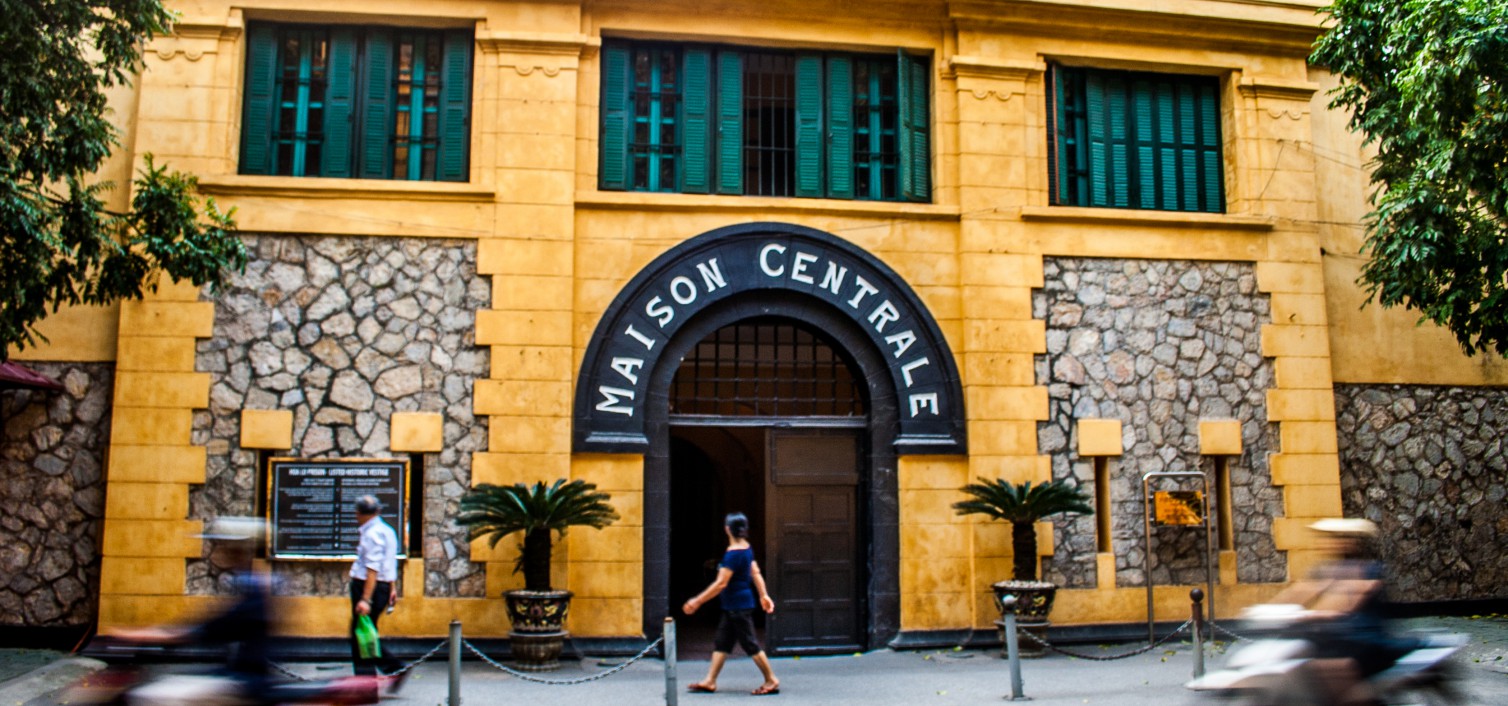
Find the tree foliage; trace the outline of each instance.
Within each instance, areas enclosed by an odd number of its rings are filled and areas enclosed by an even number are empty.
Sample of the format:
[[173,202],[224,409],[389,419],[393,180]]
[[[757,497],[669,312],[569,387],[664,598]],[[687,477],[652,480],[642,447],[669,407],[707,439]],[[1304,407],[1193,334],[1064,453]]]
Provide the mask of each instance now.
[[1370,295],[1384,306],[1401,305],[1450,330],[1468,355],[1491,349],[1508,356],[1508,159],[1508,3],[1503,0],[1336,0],[1326,11],[1334,24],[1317,44],[1311,58],[1341,78],[1330,107],[1350,109],[1352,125],[1378,150],[1371,177],[1374,185],[1361,281]]
[[1093,514],[1093,509],[1088,503],[1089,498],[1077,482],[1071,483],[1065,478],[1034,485],[1030,481],[1014,484],[1002,479],[989,480],[981,477],[978,482],[966,485],[960,490],[973,499],[956,502],[952,505],[958,515],[979,514],[1012,523],[1013,563],[1014,580],[1036,581],[1036,521],[1058,514]]
[[125,298],[141,298],[144,288],[155,288],[162,274],[199,285],[219,285],[228,270],[243,268],[247,257],[230,215],[195,195],[196,179],[157,166],[148,154],[135,180],[128,212],[111,212],[103,200],[113,185],[93,177],[119,142],[108,115],[107,90],[126,84],[139,68],[144,41],[167,32],[172,17],[159,0],[0,0],[0,165],[0,361],[5,360],[11,347],[35,345],[35,324],[63,305],[106,304]]
[[456,525],[469,528],[469,539],[489,538],[489,546],[494,547],[503,537],[519,532],[525,533],[514,572],[524,572],[526,590],[550,591],[552,531],[563,535],[570,526],[589,526],[600,529],[620,518],[609,503],[610,495],[597,490],[597,485],[577,479],[568,482],[562,479],[548,486],[539,481],[532,486],[521,483],[511,485],[479,484],[461,498]]

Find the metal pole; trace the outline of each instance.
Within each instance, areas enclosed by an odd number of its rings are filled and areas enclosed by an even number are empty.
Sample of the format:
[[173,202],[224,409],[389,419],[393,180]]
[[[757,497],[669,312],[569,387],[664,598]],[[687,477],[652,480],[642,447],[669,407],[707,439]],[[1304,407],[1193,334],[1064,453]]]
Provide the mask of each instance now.
[[665,691],[666,706],[677,706],[678,698],[677,671],[677,653],[676,626],[673,618],[667,616],[664,620],[664,633]]
[[1195,588],[1190,591],[1190,596],[1192,600],[1191,620],[1192,626],[1194,658],[1193,665],[1193,677],[1197,679],[1205,675],[1205,665],[1203,625],[1203,608],[1201,604],[1205,594],[1200,588]]
[[1023,694],[1023,687],[1017,631],[1016,612],[1017,598],[1011,594],[1002,599],[1004,629],[1011,680],[1011,701],[1029,700]]
[[449,629],[449,679],[448,706],[460,706],[461,702],[460,690],[461,672],[462,623],[458,620],[452,620]]
[[1149,638],[1149,644],[1156,643],[1155,624],[1154,589],[1152,577],[1151,558],[1151,523],[1152,503],[1150,486],[1151,473],[1143,476],[1144,524],[1144,581],[1146,585],[1147,601],[1147,618]]

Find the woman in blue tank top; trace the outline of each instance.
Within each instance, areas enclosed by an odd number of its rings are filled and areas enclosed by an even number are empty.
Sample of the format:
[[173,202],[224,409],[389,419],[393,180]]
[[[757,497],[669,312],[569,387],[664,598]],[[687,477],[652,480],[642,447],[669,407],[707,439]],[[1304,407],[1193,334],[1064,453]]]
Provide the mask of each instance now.
[[722,611],[716,634],[713,653],[708,673],[704,680],[688,685],[689,692],[712,693],[717,690],[717,678],[735,644],[742,646],[763,674],[764,683],[753,691],[753,695],[779,694],[780,681],[774,675],[770,662],[755,637],[752,615],[756,607],[773,614],[774,606],[748,541],[749,520],[743,513],[731,513],[725,518],[725,531],[729,540],[729,547],[719,567],[717,577],[707,589],[684,604],[683,609],[687,615],[694,614],[698,608],[716,596],[720,596]]

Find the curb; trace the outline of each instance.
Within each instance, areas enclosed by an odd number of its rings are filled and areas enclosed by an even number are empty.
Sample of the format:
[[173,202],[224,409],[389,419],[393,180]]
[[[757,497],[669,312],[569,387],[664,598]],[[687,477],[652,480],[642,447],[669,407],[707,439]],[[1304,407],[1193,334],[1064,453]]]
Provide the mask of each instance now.
[[20,706],[58,691],[86,676],[102,669],[106,666],[104,662],[93,659],[78,657],[68,657],[48,664],[0,684],[0,706]]

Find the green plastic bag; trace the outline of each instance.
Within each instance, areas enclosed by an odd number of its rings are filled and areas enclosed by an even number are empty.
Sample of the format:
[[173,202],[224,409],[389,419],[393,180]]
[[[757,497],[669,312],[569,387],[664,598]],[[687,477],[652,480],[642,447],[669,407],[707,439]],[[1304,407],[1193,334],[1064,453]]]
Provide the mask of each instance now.
[[378,632],[369,615],[360,615],[357,619],[355,633],[359,656],[364,659],[373,659],[381,656],[381,651]]

